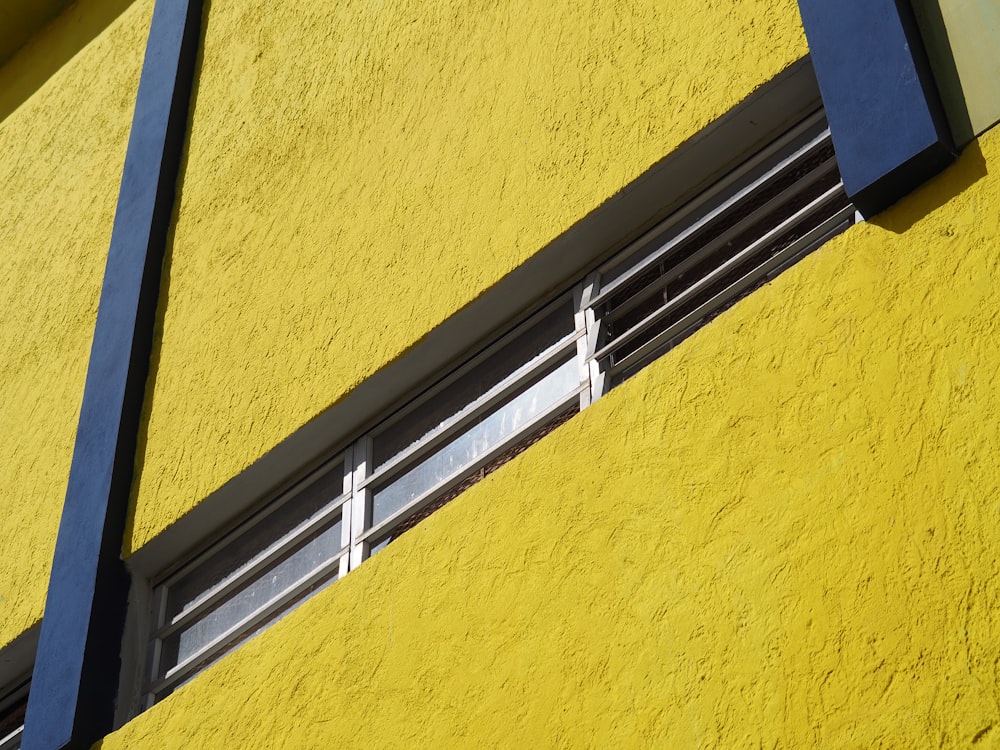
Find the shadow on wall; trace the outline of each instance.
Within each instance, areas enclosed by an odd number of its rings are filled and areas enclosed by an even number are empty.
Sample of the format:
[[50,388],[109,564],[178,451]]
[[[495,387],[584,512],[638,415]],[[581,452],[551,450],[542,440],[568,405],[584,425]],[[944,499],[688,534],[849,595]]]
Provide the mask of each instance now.
[[[148,442],[148,432],[151,410],[157,392],[156,385],[160,366],[165,313],[169,301],[172,264],[172,255],[175,239],[175,230],[184,189],[184,177],[187,173],[189,160],[189,140],[193,121],[198,110],[201,73],[204,62],[204,53],[211,15],[211,0],[203,0],[200,33],[191,89],[191,96],[185,132],[185,140],[180,159],[173,208],[165,245],[152,343],[142,411],[140,416],[130,497],[126,515],[123,543],[123,556],[127,557],[134,549],[133,544],[139,481],[143,471]],[[91,750],[97,750],[98,744]]]
[[886,211],[868,220],[873,224],[883,229],[899,234],[905,233],[917,222],[932,212],[956,198],[981,179],[987,175],[986,162],[978,143],[975,139],[963,151],[960,157],[942,173]]
[[40,30],[19,49],[0,69],[0,123],[14,112],[80,51],[123,13],[135,0],[76,0],[56,18]]

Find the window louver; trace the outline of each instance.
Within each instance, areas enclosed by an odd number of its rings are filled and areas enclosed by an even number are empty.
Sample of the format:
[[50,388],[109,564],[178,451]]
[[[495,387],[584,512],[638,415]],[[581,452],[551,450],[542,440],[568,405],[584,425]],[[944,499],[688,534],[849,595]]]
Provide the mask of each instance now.
[[752,159],[693,203],[597,271],[589,281],[589,305],[593,312],[589,335],[588,357],[612,388],[675,345],[687,335],[783,269],[853,223],[854,210],[844,191],[825,119],[818,113]]

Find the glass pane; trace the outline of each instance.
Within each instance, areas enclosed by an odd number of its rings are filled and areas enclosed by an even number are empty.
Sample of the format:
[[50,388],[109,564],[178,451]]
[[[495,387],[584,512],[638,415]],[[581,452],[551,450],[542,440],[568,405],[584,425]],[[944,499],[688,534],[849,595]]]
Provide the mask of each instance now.
[[557,342],[572,334],[574,330],[572,302],[568,300],[550,313],[453,383],[426,401],[421,406],[399,421],[394,423],[382,434],[375,438],[373,446],[374,467],[378,467],[427,435],[449,418],[480,398],[514,372],[537,357]]
[[189,609],[219,585],[240,572],[294,528],[318,514],[334,500],[343,494],[344,464],[340,460],[335,466],[300,491],[275,511],[261,518],[255,526],[238,532],[233,539],[225,544],[184,576],[169,586],[165,618],[158,625],[168,623],[177,615]]
[[373,525],[380,523],[439,482],[472,463],[483,454],[509,438],[527,423],[573,391],[580,383],[579,367],[574,356],[484,417],[414,467],[374,494],[373,501]]
[[303,578],[337,555],[341,549],[341,524],[339,521],[315,535],[299,549],[253,579],[244,587],[234,592],[213,610],[186,628],[164,639],[160,670],[161,676],[177,663],[187,658],[247,617],[259,611]]

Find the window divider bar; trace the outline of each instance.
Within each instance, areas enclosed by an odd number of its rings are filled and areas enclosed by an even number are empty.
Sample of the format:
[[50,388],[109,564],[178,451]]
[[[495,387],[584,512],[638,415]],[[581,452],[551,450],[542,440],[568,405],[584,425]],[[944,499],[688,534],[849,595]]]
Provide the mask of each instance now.
[[635,351],[609,368],[610,374],[617,374],[650,354],[672,338],[678,335],[735,294],[750,286],[796,256],[808,251],[810,247],[823,242],[845,221],[849,221],[854,211],[853,206],[848,206],[810,231],[791,245],[745,275]]
[[[250,579],[306,542],[311,535],[337,522],[333,517],[340,512],[343,528],[343,508],[351,497],[342,495],[316,515],[288,532],[261,553],[258,557],[227,579],[218,584],[193,606],[177,614],[170,622],[163,625],[152,636],[156,638],[163,638],[180,629],[203,614],[236,590]],[[345,552],[343,547],[337,556]]]
[[241,620],[186,658],[175,665],[159,680],[150,685],[147,692],[155,694],[176,685],[197,669],[197,665],[213,656],[226,642],[242,639],[238,633],[262,624],[279,612],[283,615],[292,610],[284,608],[298,597],[307,592],[309,587],[314,585],[319,586],[327,582],[331,573],[339,570],[339,562],[345,551],[342,551],[321,566],[312,570],[269,601],[266,605]]
[[[666,273],[648,286],[615,308],[606,318],[613,321],[619,318],[658,292],[664,287],[692,268],[775,210],[792,198],[800,194],[823,178],[827,177],[836,166],[835,158],[831,156],[828,160],[819,165],[807,175],[793,183],[719,235],[701,247],[689,257],[675,265],[671,265]],[[662,260],[665,253],[661,251],[656,256]],[[677,246],[672,242],[669,249]]]
[[349,569],[354,569],[368,557],[368,545],[362,541],[367,519],[371,512],[371,490],[363,485],[371,464],[372,442],[371,434],[366,434],[353,444],[353,470],[352,474],[353,490],[351,504],[351,538],[349,560]]
[[588,406],[605,394],[605,379],[598,364],[590,359],[599,346],[604,328],[603,323],[596,315],[592,301],[600,288],[600,275],[595,271],[588,275],[584,283],[581,305],[584,321],[586,336],[583,346],[582,358],[586,376],[586,380],[589,384],[587,403]]
[[[673,249],[703,229],[766,184],[797,165],[797,163],[808,157],[811,151],[830,139],[830,132],[827,128],[751,183],[734,194],[669,240],[660,248],[638,263],[602,289],[592,302],[596,306],[604,302],[620,288],[645,271]],[[668,227],[678,223],[681,217],[676,221],[668,219],[648,234],[656,236],[662,235]],[[616,256],[612,262],[607,263],[599,270],[604,271],[610,267],[619,265],[625,258]],[[695,208],[709,198],[703,194],[694,200]],[[750,170],[740,167],[741,177]],[[685,211],[685,216],[691,212]]]
[[347,554],[341,554],[338,578],[342,577],[350,571],[350,551],[353,527],[354,501],[354,485],[353,444],[348,450],[344,462],[342,491],[346,497],[342,512],[341,539],[342,552],[346,550]]
[[396,424],[420,408],[426,401],[452,385],[474,369],[480,364],[526,331],[561,305],[570,302],[569,294],[564,292],[535,310],[513,327],[503,332],[488,344],[460,363],[425,389],[419,392],[391,411],[364,433],[376,437],[388,431]]
[[[281,509],[287,501],[294,501],[295,496],[329,472],[330,468],[339,460],[343,461],[345,466],[349,467],[351,458],[350,451],[341,449],[329,458],[321,462],[307,474],[296,481],[286,489],[277,493],[268,501],[259,506],[240,524],[219,536],[188,561],[165,575],[158,576],[156,582],[152,584],[154,590],[168,589],[192,570],[196,569],[212,556],[217,549],[228,540],[238,536],[259,523],[264,522],[267,517]],[[161,613],[154,613],[154,623],[163,619]]]
[[820,107],[773,141],[764,146],[741,163],[680,206],[662,221],[614,254],[600,266],[599,271],[603,271],[612,266],[621,264],[661,234],[686,219],[702,205],[727,190],[737,181],[786,148],[788,144],[823,122],[825,118],[825,111]]
[[[588,345],[587,306],[583,301],[588,298],[588,292],[592,287],[594,274],[590,274],[587,280],[574,288],[574,307],[573,312],[576,337],[576,358],[579,374],[580,383],[589,385],[589,367],[587,361]],[[581,411],[590,405],[592,398],[592,389],[588,387],[580,392],[580,407]]]
[[528,381],[538,376],[576,346],[576,341],[582,336],[582,332],[577,330],[514,372],[481,397],[422,438],[379,467],[376,471],[360,481],[359,486],[364,487],[377,483],[384,478],[407,468],[419,460],[420,456],[447,442],[454,434],[513,394]]
[[13,750],[18,747],[23,733],[23,725],[22,725],[14,730],[4,738],[0,738],[0,750]]
[[835,185],[791,216],[754,241],[748,246],[684,290],[594,354],[594,359],[601,359],[635,338],[663,316],[712,283],[733,267],[758,251],[768,243],[793,227],[810,214],[838,200],[846,200],[842,184]]
[[575,388],[547,409],[528,422],[502,442],[494,446],[466,466],[440,481],[399,510],[378,524],[364,531],[358,540],[371,543],[388,534],[409,517],[422,510],[442,494],[448,492],[467,478],[469,474],[480,469],[510,449],[512,444],[566,409],[576,401],[583,390],[589,387],[589,383],[583,383]]

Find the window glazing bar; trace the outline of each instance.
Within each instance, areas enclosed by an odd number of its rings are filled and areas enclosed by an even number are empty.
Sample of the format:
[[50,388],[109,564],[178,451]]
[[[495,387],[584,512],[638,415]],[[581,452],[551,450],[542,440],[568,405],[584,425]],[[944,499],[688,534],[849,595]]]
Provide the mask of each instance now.
[[[838,183],[806,206],[753,242],[741,251],[681,292],[627,331],[618,336],[594,355],[596,359],[601,359],[635,338],[642,333],[658,320],[697,293],[705,289],[731,269],[765,247],[811,214],[836,202],[846,202],[842,185]],[[793,246],[799,246],[802,242],[801,238]]]
[[443,479],[380,523],[364,531],[356,541],[370,544],[389,534],[409,517],[419,512],[436,499],[462,482],[469,476],[499,457],[520,439],[534,431],[577,402],[581,392],[589,387],[589,383],[583,383],[555,402],[504,440],[489,449],[472,462]]
[[[598,305],[605,301],[618,290],[657,263],[660,258],[672,249],[692,237],[768,183],[794,168],[814,150],[829,139],[829,130],[826,129],[762,175],[753,182],[726,199],[722,203],[673,237],[658,250],[609,282],[595,297],[592,304]],[[625,257],[616,257],[602,268],[602,273],[613,267],[621,265]],[[659,225],[654,234],[658,235],[665,231],[664,225]],[[697,205],[704,205],[705,196],[697,199]],[[748,170],[741,169],[741,176],[747,174]],[[688,214],[698,206],[683,213]],[[667,225],[677,224],[674,220]]]
[[23,733],[23,725],[5,737],[0,740],[0,750],[18,750],[20,746],[20,740]]
[[569,294],[561,294],[556,298],[547,302],[538,309],[533,311],[523,320],[514,327],[504,331],[493,341],[456,366],[424,391],[416,393],[390,412],[387,416],[365,433],[376,438],[388,432],[392,427],[418,410],[431,398],[455,384],[490,357],[530,330],[534,325],[556,311],[562,305],[569,305],[571,301]]
[[517,370],[488,392],[456,414],[426,436],[383,464],[378,470],[360,482],[359,487],[363,488],[379,482],[386,477],[404,470],[420,459],[422,455],[446,443],[458,432],[492,409],[499,403],[515,393],[528,381],[574,349],[580,333],[575,332]]
[[[229,577],[208,590],[188,608],[180,612],[152,635],[157,638],[163,638],[191,623],[223,599],[240,589],[242,585],[278,561],[315,533],[341,520],[338,516],[343,516],[343,507],[351,496],[345,495],[334,500],[329,507],[309,520],[290,531]],[[169,585],[166,594],[169,598]]]
[[[662,290],[664,286],[672,282],[747,230],[794,197],[805,192],[821,180],[828,177],[836,171],[836,161],[831,152],[830,158],[812,170],[809,174],[790,185],[718,236],[714,238],[686,259],[669,267],[660,278],[613,309],[604,319],[613,321],[619,318]],[[669,264],[669,251],[678,246],[674,242],[658,251],[655,257]]]
[[599,274],[603,274],[609,269],[624,264],[631,256],[644,249],[652,242],[675,226],[684,222],[702,206],[728,191],[736,184],[778,154],[786,150],[789,144],[794,142],[821,124],[825,127],[825,111],[821,108],[813,112],[776,139],[768,143],[730,171],[706,187],[658,224],[617,252],[600,266],[597,270]]
[[[735,282],[629,355],[607,369],[610,374],[617,374],[649,355],[696,323],[702,318],[760,280],[797,256],[808,252],[810,248],[820,244],[850,225],[854,210],[853,206],[848,206],[810,231],[804,236]],[[613,345],[606,348],[600,356],[604,356],[615,349]]]
[[175,687],[188,676],[202,667],[205,661],[221,655],[220,651],[228,644],[241,640],[245,632],[291,610],[291,605],[300,603],[309,597],[303,595],[316,593],[309,588],[315,586],[317,591],[331,579],[331,574],[338,574],[340,560],[345,551],[342,551],[305,575],[272,599],[264,606],[239,621],[186,658],[180,661],[168,670],[163,678],[151,684],[147,692],[156,695],[171,687]]

